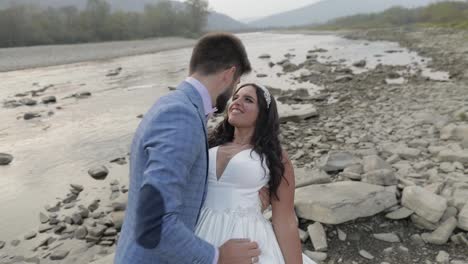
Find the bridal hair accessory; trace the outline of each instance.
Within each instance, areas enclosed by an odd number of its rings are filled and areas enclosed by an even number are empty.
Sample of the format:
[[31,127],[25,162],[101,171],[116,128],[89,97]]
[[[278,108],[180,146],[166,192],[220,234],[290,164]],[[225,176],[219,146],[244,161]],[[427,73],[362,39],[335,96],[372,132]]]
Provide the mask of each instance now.
[[267,103],[267,109],[269,109],[271,102],[271,95],[269,91],[265,86],[258,84],[256,84],[259,88],[263,90],[264,96]]

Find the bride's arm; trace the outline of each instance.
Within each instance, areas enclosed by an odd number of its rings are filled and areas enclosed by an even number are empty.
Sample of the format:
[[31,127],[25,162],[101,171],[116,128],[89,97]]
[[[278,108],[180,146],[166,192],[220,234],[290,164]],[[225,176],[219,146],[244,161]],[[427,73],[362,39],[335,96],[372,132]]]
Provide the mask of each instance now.
[[285,167],[284,178],[282,179],[277,192],[279,200],[273,195],[271,200],[272,208],[272,222],[275,234],[281,249],[285,262],[289,264],[294,264],[298,263],[302,264],[302,253],[298,230],[294,207],[295,180],[293,167],[285,151],[283,153],[283,162]]

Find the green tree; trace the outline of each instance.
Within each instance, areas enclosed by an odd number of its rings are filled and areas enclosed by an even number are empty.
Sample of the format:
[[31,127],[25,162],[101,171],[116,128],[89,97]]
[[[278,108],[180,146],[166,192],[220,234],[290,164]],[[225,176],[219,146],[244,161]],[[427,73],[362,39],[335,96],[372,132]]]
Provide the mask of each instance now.
[[206,24],[208,13],[208,2],[205,0],[186,0],[185,3],[187,7],[189,25],[188,25],[192,33],[196,34],[200,34],[204,28]]

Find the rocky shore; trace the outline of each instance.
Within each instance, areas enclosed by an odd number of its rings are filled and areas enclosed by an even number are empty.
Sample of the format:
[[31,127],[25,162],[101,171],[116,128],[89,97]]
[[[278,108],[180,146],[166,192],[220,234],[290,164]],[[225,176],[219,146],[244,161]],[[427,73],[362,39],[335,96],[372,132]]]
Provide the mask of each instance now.
[[[468,66],[468,46],[465,42],[468,33],[443,30],[389,30],[346,33],[348,38],[359,39],[396,41],[433,59],[430,65],[435,70],[448,71],[450,78],[446,80],[432,79],[408,66],[381,66],[366,68],[366,58],[353,62],[351,68],[338,63],[319,63],[323,49],[311,49],[302,63],[296,65],[288,60],[274,61],[264,54],[265,63],[282,67],[285,73],[302,72],[294,77],[298,83],[312,83],[324,87],[319,94],[311,94],[305,89],[287,90],[283,87],[268,87],[282,105],[302,106],[301,110],[282,113],[282,142],[296,168],[296,211],[305,253],[319,263],[382,263],[435,263],[468,264]],[[38,229],[25,234],[22,239],[0,242],[0,263],[87,263],[96,260],[100,263],[111,263],[126,206],[127,186],[113,178],[107,167],[111,165],[127,166],[127,156],[123,155],[101,166],[87,169],[89,176],[99,181],[108,181],[110,185],[97,195],[94,189],[71,183],[69,192],[52,204],[47,205],[38,217]],[[4,166],[14,161],[14,156],[0,153],[0,164]],[[264,216],[271,217],[271,212],[267,211]],[[367,69],[359,74],[356,69]]]

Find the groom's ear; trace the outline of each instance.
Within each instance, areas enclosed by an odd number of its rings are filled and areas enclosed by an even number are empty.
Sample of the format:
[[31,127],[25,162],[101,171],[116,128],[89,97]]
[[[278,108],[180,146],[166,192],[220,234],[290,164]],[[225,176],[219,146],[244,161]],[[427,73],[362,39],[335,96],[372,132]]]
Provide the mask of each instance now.
[[229,82],[233,82],[237,75],[236,72],[236,66],[232,66],[223,71],[223,81]]

